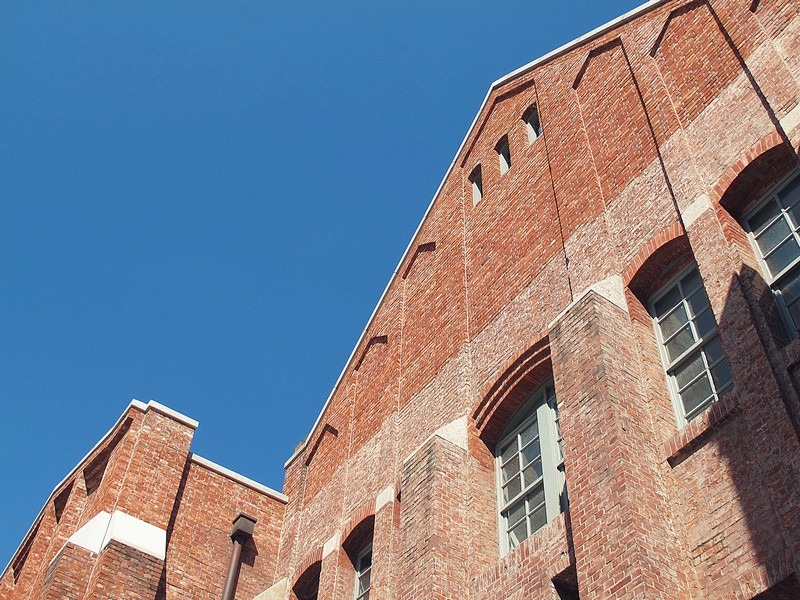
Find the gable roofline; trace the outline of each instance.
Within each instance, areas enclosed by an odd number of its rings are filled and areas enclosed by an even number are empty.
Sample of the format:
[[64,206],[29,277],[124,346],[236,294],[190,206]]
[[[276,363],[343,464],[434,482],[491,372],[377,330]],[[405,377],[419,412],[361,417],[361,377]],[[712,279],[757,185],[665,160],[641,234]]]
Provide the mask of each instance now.
[[534,68],[550,61],[630,21],[657,6],[665,3],[669,0],[649,0],[643,4],[540,57],[505,75],[492,83],[479,109],[424,214],[400,259],[367,322],[318,416],[305,439],[297,447],[283,466],[287,469],[306,448],[310,439],[320,423],[353,360],[357,350],[364,340],[374,319],[386,296],[391,285],[399,273],[401,266],[411,251],[418,235],[456,164],[486,107],[490,99],[498,88],[529,72]]
[[[126,420],[133,408],[145,414],[151,410],[162,414],[188,427],[193,430],[197,429],[200,422],[151,399],[147,404],[136,399],[132,399],[115,423],[77,463],[62,480],[58,482],[48,497],[17,548],[0,574],[0,577],[4,577],[13,564],[15,559],[41,521],[47,508],[56,496],[64,487],[86,464],[92,455],[100,449],[115,433]],[[229,478],[245,486],[260,492],[281,502],[286,503],[289,499],[279,492],[222,466],[189,452],[188,459],[195,463]]]

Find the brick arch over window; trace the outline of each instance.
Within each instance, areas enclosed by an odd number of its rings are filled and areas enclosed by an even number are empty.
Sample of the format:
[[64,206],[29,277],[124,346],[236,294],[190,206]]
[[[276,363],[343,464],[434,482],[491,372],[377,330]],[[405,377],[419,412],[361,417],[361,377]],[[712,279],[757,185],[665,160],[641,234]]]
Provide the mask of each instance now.
[[760,140],[745,152],[743,156],[727,170],[714,187],[711,193],[711,201],[719,204],[736,219],[740,218],[747,206],[762,196],[792,169],[798,167],[798,157],[794,150],[787,144],[777,132],[773,132]]
[[374,523],[375,519],[373,502],[362,506],[351,516],[342,532],[342,547],[353,562],[359,552],[372,541],[374,530]]
[[318,547],[306,557],[299,565],[296,573],[299,573],[294,580],[291,590],[291,600],[316,600],[318,595],[321,570],[322,554],[322,547]]
[[688,239],[681,224],[676,222],[659,232],[646,242],[625,270],[623,280],[628,289],[640,300],[644,301],[656,288],[663,283],[663,278],[670,276],[669,272],[675,269],[679,269],[691,258],[692,254]]
[[549,339],[544,337],[515,359],[509,362],[501,375],[487,393],[473,408],[471,414],[480,438],[489,448],[493,448],[507,424],[530,394],[541,384],[552,377],[552,367],[550,353]]

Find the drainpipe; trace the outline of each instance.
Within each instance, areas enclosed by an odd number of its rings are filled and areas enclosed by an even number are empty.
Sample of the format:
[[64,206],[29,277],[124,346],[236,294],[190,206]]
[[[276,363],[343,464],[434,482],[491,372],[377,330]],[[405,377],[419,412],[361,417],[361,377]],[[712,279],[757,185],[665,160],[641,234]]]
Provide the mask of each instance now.
[[243,546],[248,540],[252,538],[256,519],[241,512],[234,520],[232,530],[230,536],[233,542],[233,546],[226,579],[222,596],[222,600],[233,600],[235,589],[235,583],[237,579],[241,563],[241,555]]

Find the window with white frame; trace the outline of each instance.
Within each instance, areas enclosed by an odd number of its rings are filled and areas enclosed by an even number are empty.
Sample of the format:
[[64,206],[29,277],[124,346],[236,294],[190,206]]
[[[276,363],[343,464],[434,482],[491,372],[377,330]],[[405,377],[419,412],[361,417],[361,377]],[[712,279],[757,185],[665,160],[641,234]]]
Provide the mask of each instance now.
[[566,509],[567,503],[561,436],[554,390],[551,382],[542,386],[533,393],[514,417],[496,447],[496,456],[501,550],[504,554],[511,550]]
[[368,600],[371,585],[372,549],[370,544],[358,554],[355,564],[355,592],[354,596],[355,600]]
[[800,172],[795,172],[762,200],[748,214],[745,219],[745,225],[756,250],[788,330],[796,338],[800,333],[800,231]]
[[498,155],[499,165],[501,175],[505,174],[511,168],[511,161],[510,148],[507,135],[503,137],[497,144],[495,148]]
[[696,265],[692,264],[650,300],[650,307],[672,398],[678,420],[681,425],[693,419],[733,387],[731,373],[717,334],[716,321]]
[[477,205],[483,197],[483,192],[482,173],[481,166],[477,165],[470,174],[469,179],[471,185],[473,201],[473,205]]
[[523,115],[523,120],[525,124],[528,137],[528,143],[531,144],[537,140],[542,134],[542,130],[540,122],[538,109],[535,104],[527,109]]

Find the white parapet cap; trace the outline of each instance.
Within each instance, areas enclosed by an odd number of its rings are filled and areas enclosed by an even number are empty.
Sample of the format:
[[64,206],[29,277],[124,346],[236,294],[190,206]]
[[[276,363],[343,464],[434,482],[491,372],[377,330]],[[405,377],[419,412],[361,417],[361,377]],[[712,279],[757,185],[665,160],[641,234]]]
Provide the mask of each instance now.
[[283,503],[289,502],[287,496],[275,490],[220,465],[190,452],[190,460],[195,463],[241,484],[264,494]]
[[[650,0],[643,4],[572,41],[567,43],[545,55],[511,72],[492,83],[475,117],[450,164],[409,243],[377,303],[342,370],[335,384],[310,431],[314,432],[318,426],[355,355],[356,351],[364,339],[392,283],[397,275],[404,260],[411,250],[415,241],[433,206],[455,166],[458,158],[465,146],[488,102],[495,90],[539,66],[622,25],[668,0]],[[285,469],[304,451],[311,437],[310,433],[297,447],[284,465]]]
[[45,510],[56,494],[84,465],[90,456],[108,440],[124,421],[130,410],[135,409],[145,413],[151,410],[161,413],[193,429],[197,428],[200,423],[151,399],[147,404],[136,399],[132,399],[117,421],[113,425],[62,480],[56,485],[37,516],[26,533],[17,549],[0,575],[4,575],[13,562],[14,558],[32,533],[37,523],[39,523]]
[[135,399],[131,401],[131,406],[135,406],[144,412],[148,412],[149,410],[153,410],[171,418],[193,429],[197,429],[199,422],[185,415],[151,399],[146,405]]
[[[102,510],[70,537],[67,542],[79,546],[96,554],[100,553],[112,541],[117,541],[161,560],[165,560],[167,535],[165,530],[116,509],[112,514]],[[57,552],[53,559],[58,558]]]

